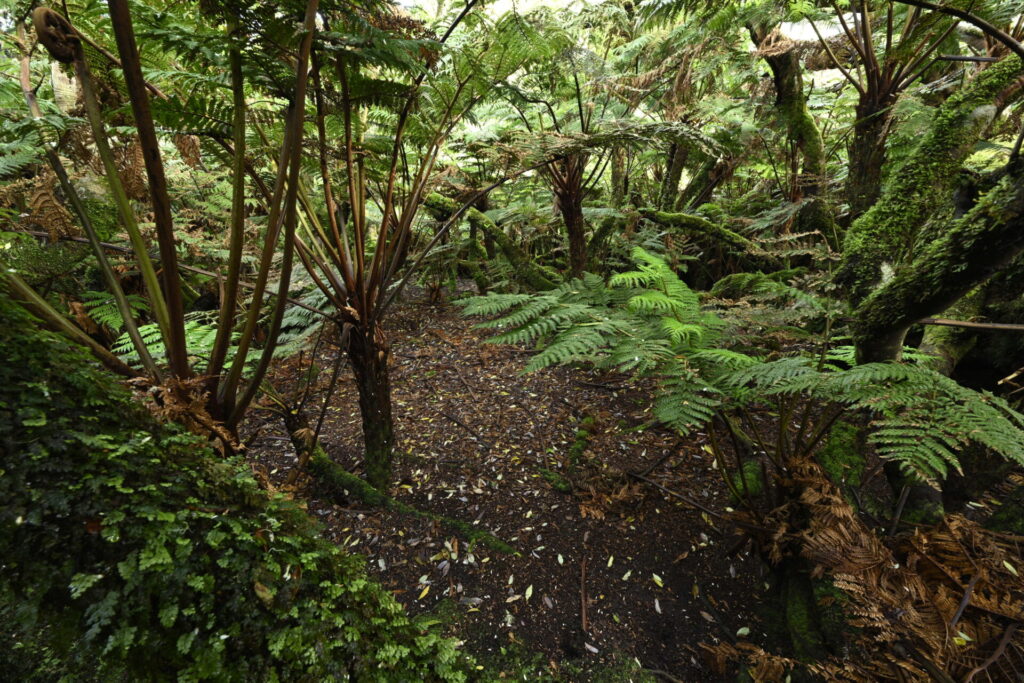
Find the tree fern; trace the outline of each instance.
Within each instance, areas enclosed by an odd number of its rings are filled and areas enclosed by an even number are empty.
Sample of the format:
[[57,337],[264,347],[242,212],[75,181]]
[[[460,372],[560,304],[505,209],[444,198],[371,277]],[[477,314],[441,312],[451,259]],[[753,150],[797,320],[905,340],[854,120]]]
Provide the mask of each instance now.
[[718,318],[701,310],[697,296],[662,259],[638,247],[631,253],[637,269],[615,275],[607,283],[600,277],[589,273],[544,294],[491,294],[462,301],[465,314],[500,316],[477,327],[503,330],[488,341],[496,343],[542,343],[544,348],[527,363],[527,372],[565,363],[587,363],[599,368],[658,378],[659,388],[653,411],[658,418],[684,433],[710,419],[720,404],[721,392],[714,385],[715,377],[754,361],[742,354],[714,349],[722,323]]
[[959,471],[958,452],[970,442],[978,443],[1013,461],[1024,464],[1024,416],[1016,412],[1003,400],[989,393],[974,391],[927,367],[902,363],[874,363],[861,365],[845,370],[826,364],[819,368],[814,358],[796,357],[747,367],[725,376],[722,383],[732,390],[734,399],[744,402],[771,396],[802,396],[809,400],[846,406],[869,413],[873,418],[868,439],[882,457],[899,463],[901,467],[928,479],[943,478],[951,467]]

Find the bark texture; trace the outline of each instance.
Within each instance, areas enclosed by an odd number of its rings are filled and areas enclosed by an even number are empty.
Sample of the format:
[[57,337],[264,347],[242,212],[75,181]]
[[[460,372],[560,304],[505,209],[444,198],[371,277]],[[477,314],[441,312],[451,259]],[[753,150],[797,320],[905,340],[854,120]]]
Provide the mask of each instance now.
[[388,365],[389,348],[381,331],[377,328],[371,336],[367,336],[361,328],[351,327],[347,351],[357,386],[365,446],[365,473],[368,484],[380,490],[386,490],[391,478],[391,465],[394,441],[394,430],[390,396],[390,385]]

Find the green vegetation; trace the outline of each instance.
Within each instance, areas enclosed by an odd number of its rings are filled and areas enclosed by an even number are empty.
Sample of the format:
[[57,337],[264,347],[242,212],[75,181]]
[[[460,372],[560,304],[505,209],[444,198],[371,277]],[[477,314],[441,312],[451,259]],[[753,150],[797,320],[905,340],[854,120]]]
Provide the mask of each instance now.
[[411,678],[464,680],[467,663],[451,641],[409,619],[394,599],[366,577],[361,561],[319,538],[317,526],[291,501],[262,491],[242,461],[219,459],[201,439],[174,425],[159,426],[126,389],[93,366],[82,352],[52,334],[38,330],[38,322],[5,299],[0,299],[0,341],[8,357],[0,372],[0,432],[4,433],[0,493],[5,501],[0,518],[0,548],[5,560],[0,578],[6,643],[5,665],[27,673],[60,662],[58,672],[79,680],[164,677],[170,673],[195,680],[291,680],[352,675],[366,681]]
[[[15,1],[0,9],[0,631],[11,647],[0,658],[14,680],[688,680],[749,675],[752,679],[1010,680],[1024,659],[1020,584],[1024,406],[1024,19],[1019,0],[722,1],[614,0],[562,4],[371,0]],[[777,623],[743,622],[765,600],[776,607]]]

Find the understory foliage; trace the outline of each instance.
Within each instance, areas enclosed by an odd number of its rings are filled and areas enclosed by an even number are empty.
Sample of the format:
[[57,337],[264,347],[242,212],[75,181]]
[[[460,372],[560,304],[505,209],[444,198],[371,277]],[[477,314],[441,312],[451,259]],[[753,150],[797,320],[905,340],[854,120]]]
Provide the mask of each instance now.
[[[971,441],[1024,465],[1024,417],[991,393],[974,391],[925,366],[905,363],[873,363],[850,367],[805,355],[767,360],[721,348],[724,320],[702,309],[698,297],[662,259],[637,247],[632,254],[638,269],[613,275],[608,281],[591,273],[544,294],[491,294],[462,301],[466,315],[504,315],[477,326],[504,330],[489,341],[513,344],[541,342],[541,348],[526,366],[527,372],[554,365],[584,362],[599,368],[658,378],[653,410],[656,418],[684,434],[711,421],[717,413],[733,411],[784,397],[814,404],[824,413],[834,413],[816,429],[799,428],[810,454],[827,434],[830,424],[844,411],[867,413],[872,418],[869,440],[879,455],[926,479],[943,479],[950,468],[960,470],[956,453]],[[850,355],[839,348],[830,355],[838,360]],[[779,430],[789,431],[790,424],[779,424]]]
[[63,674],[74,680],[343,680],[464,680],[462,655],[423,620],[410,620],[392,597],[365,576],[364,561],[320,538],[315,524],[293,501],[264,492],[241,461],[219,459],[203,441],[173,424],[158,426],[130,392],[93,366],[85,354],[54,334],[37,330],[38,323],[4,297],[0,299],[0,344],[6,351],[0,371],[0,556],[0,601],[3,625],[5,676],[49,681]]
[[868,439],[882,458],[897,462],[904,468],[928,480],[944,479],[950,468],[960,471],[958,454],[969,442],[976,442],[1013,461],[1024,465],[1024,416],[1011,408],[1004,400],[989,393],[972,390],[927,367],[903,363],[869,363],[846,369],[807,356],[780,359],[738,370],[723,378],[723,383],[732,389],[738,403],[755,403],[778,397],[796,398],[810,402],[826,413],[833,404],[841,410],[862,411],[872,416]]

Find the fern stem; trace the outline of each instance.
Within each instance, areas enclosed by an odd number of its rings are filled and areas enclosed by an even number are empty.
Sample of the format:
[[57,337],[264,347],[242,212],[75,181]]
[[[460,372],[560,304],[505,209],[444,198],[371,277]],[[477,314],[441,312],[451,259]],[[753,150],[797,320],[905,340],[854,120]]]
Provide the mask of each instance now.
[[267,334],[267,341],[257,366],[241,397],[233,407],[226,424],[232,428],[236,427],[245,409],[254,398],[273,358],[287,301],[295,247],[295,234],[297,219],[297,198],[301,165],[302,143],[309,61],[319,0],[308,0],[303,27],[305,33],[300,44],[296,68],[296,79],[291,115],[289,123],[291,143],[287,189],[283,207],[284,229],[284,247],[277,299]]
[[[45,150],[45,156],[78,218],[85,232],[109,292],[113,297],[127,333],[133,344],[146,371],[158,382],[162,382],[161,373],[142,338],[126,296],[107,258],[98,235],[76,189],[70,181],[65,168],[58,154],[48,147]],[[28,54],[23,52],[20,58],[20,83],[29,110],[34,119],[42,119],[42,113],[31,85],[30,74],[30,62]],[[23,23],[17,26],[17,36],[24,49],[26,32]]]
[[138,372],[126,364],[114,354],[93,339],[57,311],[29,285],[0,259],[0,284],[4,284],[11,294],[28,309],[37,316],[50,328],[78,343],[85,346],[110,370],[127,377],[138,377]]
[[165,341],[171,372],[179,378],[188,378],[193,374],[188,359],[187,342],[184,327],[184,306],[181,277],[178,267],[173,223],[166,179],[144,79],[142,74],[139,54],[127,0],[107,0],[114,35],[122,62],[124,76],[145,164],[160,256],[164,288],[163,292],[166,318]]
[[171,338],[169,313],[154,265],[148,253],[148,247],[141,234],[129,199],[122,183],[110,148],[90,71],[84,55],[79,47],[74,62],[75,71],[81,86],[86,112],[93,133],[94,143],[104,166],[106,180],[122,222],[134,250],[138,266],[147,291],[149,302],[166,348]]
[[[247,104],[245,98],[241,51],[235,42],[229,52],[230,73],[233,98],[233,146],[234,156],[232,160],[232,199],[230,219],[228,271],[218,317],[217,334],[206,373],[217,378],[221,374],[231,341],[238,299],[245,218],[245,180],[246,168],[245,159],[246,143],[245,132]],[[232,21],[228,28],[229,39],[234,39],[239,27],[238,21]]]

